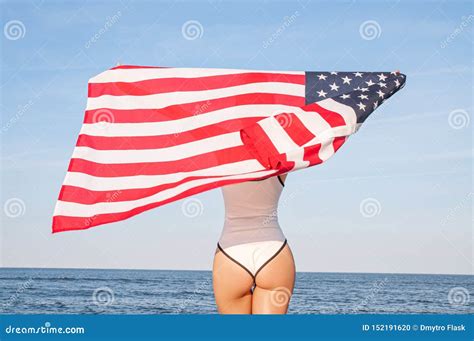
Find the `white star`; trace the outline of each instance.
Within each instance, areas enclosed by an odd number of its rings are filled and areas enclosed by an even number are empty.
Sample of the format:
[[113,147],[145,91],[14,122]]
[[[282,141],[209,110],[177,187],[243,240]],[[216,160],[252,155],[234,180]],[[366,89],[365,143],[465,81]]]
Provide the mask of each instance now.
[[373,109],[374,107],[374,111],[378,106],[378,101],[375,101],[374,104]]
[[376,75],[378,76],[380,81],[386,81],[384,80],[388,77],[386,76],[382,73],[380,75]]
[[361,90],[362,89],[358,86],[359,87],[352,89],[356,91]]
[[398,79],[397,80],[396,78],[395,83],[398,88],[400,85],[400,83]]
[[363,73],[357,72],[353,74],[357,77],[362,77]]
[[369,81],[365,83],[369,86],[371,86],[375,84],[372,80],[369,80]]
[[368,99],[368,97],[369,96],[365,95],[362,94],[357,97],[360,98],[361,100],[365,99]]
[[384,93],[379,89],[377,92],[377,93],[379,96],[379,97],[383,98],[384,97]]
[[365,111],[365,108],[366,106],[360,102],[360,103],[356,105],[358,106],[360,110]]
[[330,72],[331,75],[336,75],[339,73],[332,71],[334,72]]
[[391,74],[396,75],[399,73],[396,71],[392,71]]
[[367,88],[363,88],[359,90],[363,91],[361,92],[366,92],[370,90]]
[[344,94],[341,96],[339,96],[343,99],[351,98],[350,97],[350,95],[348,94]]
[[326,94],[323,90],[319,90],[321,91],[317,92],[320,98],[321,97],[326,97],[327,92]]
[[352,79],[347,76],[340,78],[343,80],[343,84],[349,84],[350,86],[350,82]]
[[319,80],[326,80],[327,76],[322,74],[321,74],[318,76]]
[[381,88],[385,88],[386,87],[386,83],[380,82],[378,84]]
[[339,87],[339,85],[338,87],[334,81],[332,85],[331,83],[330,86],[331,90],[336,91],[338,91]]

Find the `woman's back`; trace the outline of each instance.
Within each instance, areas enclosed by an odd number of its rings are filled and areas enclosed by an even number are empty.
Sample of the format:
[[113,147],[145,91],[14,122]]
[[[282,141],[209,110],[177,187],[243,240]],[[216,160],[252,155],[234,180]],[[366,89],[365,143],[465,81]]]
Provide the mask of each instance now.
[[278,202],[283,189],[283,183],[280,178],[275,176],[259,181],[252,181],[224,186],[222,189],[225,205],[225,221],[223,231],[219,243],[221,247],[226,248],[231,246],[254,242],[269,241],[284,241],[285,239],[278,222]]

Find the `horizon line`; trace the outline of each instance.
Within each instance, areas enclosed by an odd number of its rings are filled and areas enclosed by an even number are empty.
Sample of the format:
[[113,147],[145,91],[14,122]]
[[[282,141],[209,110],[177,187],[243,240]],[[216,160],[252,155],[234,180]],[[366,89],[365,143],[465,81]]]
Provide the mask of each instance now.
[[[10,267],[0,266],[0,270],[17,270],[21,269],[26,270],[110,270],[133,271],[176,271],[199,272],[212,272],[212,270],[186,269],[163,269],[129,268],[96,268],[92,267],[88,268],[72,267]],[[390,275],[424,275],[457,276],[474,276],[474,273],[438,273],[396,272],[349,272],[327,271],[296,271],[296,273],[309,273],[332,274],[367,274]]]

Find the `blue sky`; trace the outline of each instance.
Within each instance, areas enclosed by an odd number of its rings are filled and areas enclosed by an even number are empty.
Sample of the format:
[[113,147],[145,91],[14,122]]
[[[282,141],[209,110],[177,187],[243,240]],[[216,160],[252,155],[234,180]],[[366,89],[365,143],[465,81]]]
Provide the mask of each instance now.
[[[191,218],[183,215],[181,201],[145,213],[123,222],[97,227],[87,231],[51,234],[51,216],[83,118],[88,79],[117,64],[193,67],[329,71],[388,71],[399,69],[408,76],[406,86],[373,114],[355,136],[326,164],[290,174],[281,202],[280,222],[296,257],[298,271],[398,272],[419,273],[472,273],[473,237],[472,230],[472,28],[474,21],[469,1],[324,1],[261,2],[188,1],[54,2],[53,1],[1,1],[1,24],[4,29],[1,39],[1,197],[2,201],[1,266],[181,269],[209,269],[223,222],[224,211],[220,189],[196,196],[203,208],[199,216]],[[203,29],[195,40],[186,39],[182,32],[183,25],[190,20],[197,21]],[[375,215],[370,214],[370,202],[375,204]]]

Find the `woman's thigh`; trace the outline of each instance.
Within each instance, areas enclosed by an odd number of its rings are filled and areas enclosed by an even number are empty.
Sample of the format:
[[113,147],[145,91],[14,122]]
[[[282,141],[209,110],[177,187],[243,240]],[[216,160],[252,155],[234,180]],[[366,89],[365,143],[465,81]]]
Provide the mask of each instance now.
[[273,259],[257,274],[255,283],[256,283],[252,299],[252,314],[286,314],[291,296],[293,291],[295,278],[295,266],[292,252],[287,244],[284,249]]
[[252,310],[252,294],[251,290],[254,283],[253,279],[247,271],[224,255],[222,252],[219,251],[215,254],[213,268],[213,285],[215,298],[218,310],[222,314],[251,314]]

